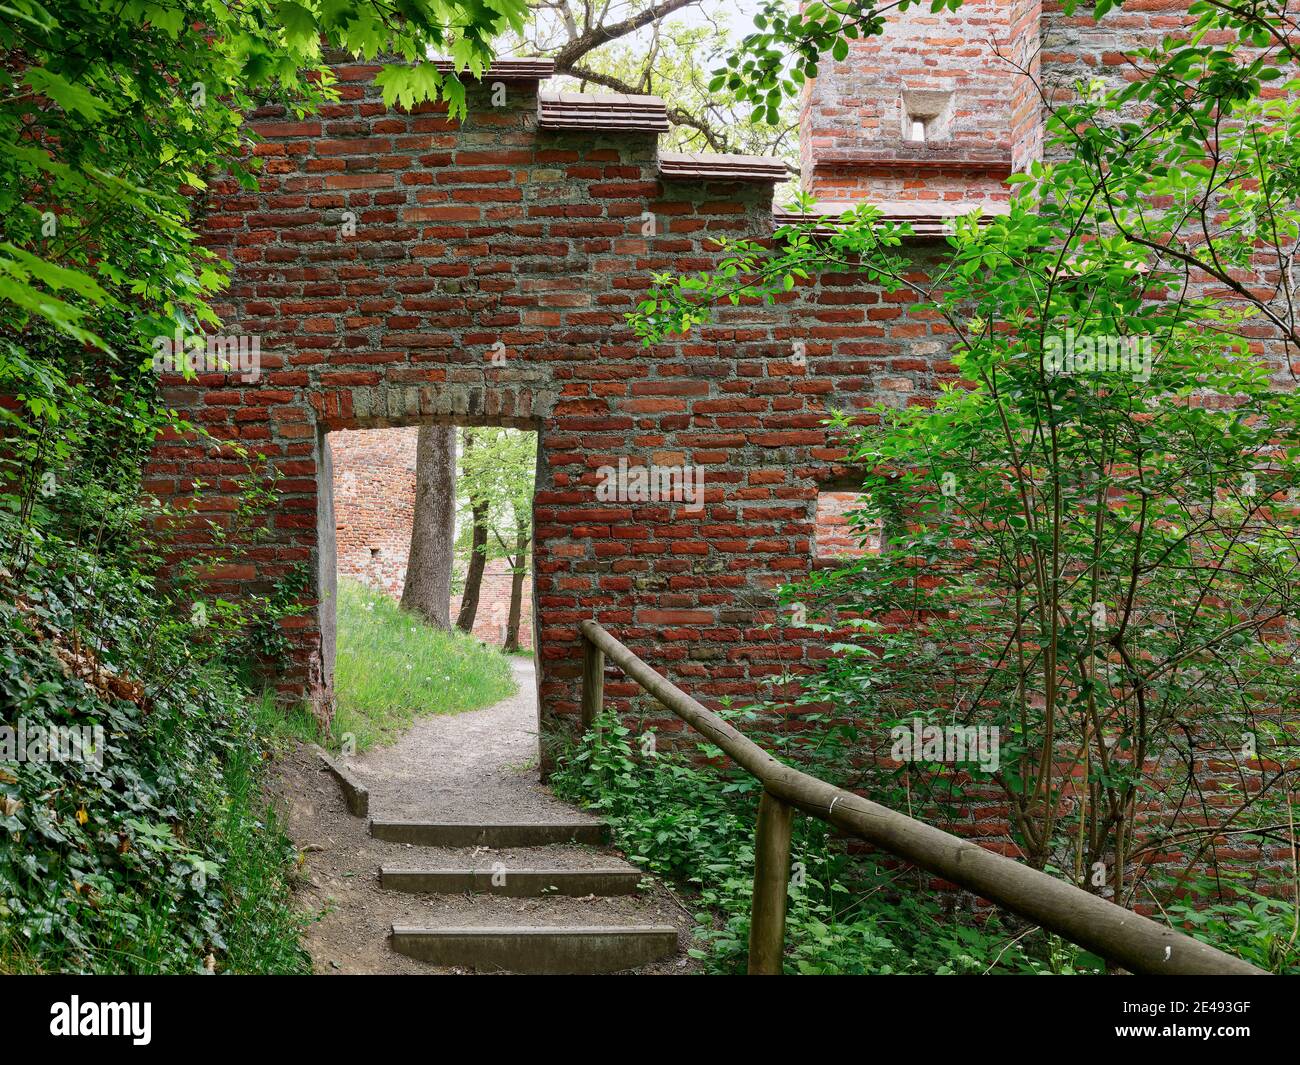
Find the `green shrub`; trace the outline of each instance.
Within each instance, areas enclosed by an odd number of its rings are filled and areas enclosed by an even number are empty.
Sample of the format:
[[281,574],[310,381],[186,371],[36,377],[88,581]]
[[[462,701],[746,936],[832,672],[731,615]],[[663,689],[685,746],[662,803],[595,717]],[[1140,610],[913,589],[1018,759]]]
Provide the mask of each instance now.
[[[692,951],[712,973],[742,972],[746,963],[753,867],[753,836],[760,785],[742,771],[701,765],[680,753],[656,753],[644,736],[634,745],[632,731],[607,713],[577,746],[561,754],[550,782],[557,794],[598,811],[611,825],[615,839],[633,861],[691,891],[697,910],[696,946]],[[792,845],[793,871],[788,907],[785,972],[807,974],[1081,973],[1100,970],[1099,960],[1050,936],[1010,929],[997,915],[948,914],[932,894],[918,888],[917,873],[888,870],[864,859],[852,857],[832,841],[825,823],[798,815]],[[702,743],[698,752],[714,764],[722,752]],[[782,744],[778,737],[761,737],[769,748]]]
[[1163,906],[1168,919],[1188,933],[1274,973],[1300,975],[1300,901],[1295,884],[1265,879],[1264,885],[1277,889],[1271,894],[1260,893],[1245,882],[1256,880],[1252,873],[1242,870],[1220,870],[1218,881],[1204,876],[1191,882],[1187,894]]

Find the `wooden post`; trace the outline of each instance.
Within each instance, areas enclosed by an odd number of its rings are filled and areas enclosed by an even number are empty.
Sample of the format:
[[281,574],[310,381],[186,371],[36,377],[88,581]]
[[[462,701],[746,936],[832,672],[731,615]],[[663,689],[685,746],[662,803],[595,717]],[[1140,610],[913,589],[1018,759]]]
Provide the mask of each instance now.
[[790,871],[790,860],[793,807],[765,791],[760,800],[756,829],[754,881],[751,908],[751,923],[749,944],[748,973],[752,975],[782,975],[788,887]]
[[581,703],[581,719],[584,730],[591,727],[603,706],[604,652],[591,641],[584,636],[582,640],[583,648],[583,661]]

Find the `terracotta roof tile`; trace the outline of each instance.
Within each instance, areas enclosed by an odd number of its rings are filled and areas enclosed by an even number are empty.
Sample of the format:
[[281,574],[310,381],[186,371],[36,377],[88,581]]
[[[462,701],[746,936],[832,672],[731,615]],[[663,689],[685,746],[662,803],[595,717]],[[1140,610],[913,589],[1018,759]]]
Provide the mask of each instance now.
[[[515,58],[508,58],[497,57],[479,81],[497,80],[504,81],[538,81],[550,78],[554,73],[554,63],[552,59],[531,57]],[[433,64],[440,73],[453,73],[455,69],[454,63],[450,58],[440,57],[433,60]],[[467,72],[463,72],[460,77],[467,79],[473,77]]]
[[693,154],[661,152],[659,158],[659,172],[666,178],[709,179],[740,181],[784,181],[789,174],[786,164],[780,158],[721,154]]
[[[883,220],[896,223],[910,223],[914,236],[936,236],[950,233],[952,218],[971,213],[978,209],[982,212],[981,225],[994,216],[1007,214],[1008,204],[996,202],[984,203],[971,202],[946,204],[941,207],[930,203],[883,202],[876,205],[880,210]],[[849,203],[824,202],[816,204],[808,215],[782,208],[773,209],[773,223],[777,227],[811,221],[817,222],[816,233],[823,235],[832,233],[842,213],[857,205]]]
[[538,93],[538,110],[539,128],[546,130],[596,130],[662,132],[669,129],[665,104],[659,97],[621,94],[591,94],[551,91]]

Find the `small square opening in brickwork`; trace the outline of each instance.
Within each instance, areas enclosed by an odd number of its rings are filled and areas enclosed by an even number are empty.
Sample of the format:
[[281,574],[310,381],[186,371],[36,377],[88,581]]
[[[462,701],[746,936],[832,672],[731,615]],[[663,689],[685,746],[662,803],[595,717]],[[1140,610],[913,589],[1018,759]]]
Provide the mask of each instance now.
[[881,542],[881,530],[878,522],[864,530],[859,521],[851,522],[849,514],[861,507],[861,494],[853,490],[827,490],[818,493],[815,523],[814,558],[820,560],[838,560],[851,559],[879,553]]
[[902,136],[904,140],[925,142],[947,140],[950,136],[953,105],[953,93],[944,91],[903,89],[899,103],[902,120]]

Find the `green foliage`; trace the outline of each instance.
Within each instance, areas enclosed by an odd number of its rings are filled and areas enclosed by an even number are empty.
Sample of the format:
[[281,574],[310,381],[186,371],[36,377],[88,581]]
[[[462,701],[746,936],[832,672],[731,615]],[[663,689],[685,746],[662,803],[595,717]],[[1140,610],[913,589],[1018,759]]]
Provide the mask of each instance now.
[[[0,761],[0,967],[79,972],[197,972],[208,966],[231,972],[303,972],[308,964],[297,942],[301,924],[288,902],[289,844],[265,807],[260,791],[268,723],[224,669],[194,652],[182,633],[155,629],[146,647],[138,637],[160,605],[146,583],[103,567],[91,589],[74,573],[83,556],[69,553],[72,571],[56,558],[20,590],[9,582],[0,609],[0,726],[28,733],[56,726],[103,727],[102,759]],[[95,596],[103,640],[93,647],[77,638],[80,599]]]
[[[746,773],[724,765],[717,748],[701,743],[698,753],[707,766],[679,753],[655,752],[650,733],[637,735],[606,712],[577,747],[562,754],[549,782],[559,796],[591,806],[612,826],[615,839],[633,861],[690,891],[697,911],[696,948],[691,951],[714,973],[743,972],[746,964],[753,868],[753,834],[760,786]],[[794,974],[867,974],[1080,973],[1096,971],[1098,960],[1031,930],[1013,931],[994,916],[947,913],[919,875],[884,869],[868,860],[854,860],[832,841],[824,822],[796,815],[792,852],[794,874],[788,902],[786,972]],[[800,754],[822,764],[844,766],[848,749],[824,735]],[[760,732],[758,715],[751,711],[743,715],[747,734],[772,750],[791,748],[789,734]]]
[[395,740],[419,715],[456,713],[487,706],[506,698],[516,690],[507,657],[458,631],[443,631],[428,625],[417,615],[403,610],[390,598],[355,581],[343,579],[338,584],[338,636],[335,673],[336,712],[332,724],[332,742],[336,747],[348,736],[358,751]]
[[[430,52],[450,53],[458,69],[480,74],[491,59],[491,40],[506,27],[520,27],[526,0],[408,0],[397,9],[376,0],[343,3],[189,0],[163,7],[156,4],[74,0],[47,7],[37,0],[12,0],[0,25],[0,49],[15,60],[0,71],[0,333],[13,337],[40,321],[68,339],[95,345],[121,372],[132,367],[150,338],[218,323],[206,300],[225,283],[225,266],[193,241],[191,206],[215,172],[226,172],[251,185],[258,159],[244,155],[249,143],[243,115],[265,101],[283,102],[301,114],[334,97],[333,75],[322,59],[321,43],[369,58],[384,54],[406,62],[387,66],[380,77],[387,102],[409,106],[440,97],[455,110],[463,107],[464,86],[426,61]],[[121,325],[121,335],[109,335],[108,320]]]
[[505,559],[513,570],[527,566],[527,550],[532,534],[532,510],[537,457],[537,433],[509,428],[487,427],[462,430],[465,442],[460,451],[460,475],[457,479],[457,490],[462,512],[456,550],[466,560],[472,545],[472,524],[469,513],[476,504],[483,510],[488,533],[484,554],[485,561]]
[[914,5],[909,0],[886,4],[815,0],[791,13],[782,0],[765,0],[754,19],[755,31],[744,37],[739,47],[727,57],[726,65],[716,70],[708,88],[712,91],[729,90],[739,102],[749,104],[753,108],[751,121],[778,124],[785,99],[794,99],[808,80],[817,78],[826,53],[838,62],[847,58],[849,40],[881,33],[884,25],[883,12],[895,8],[902,12]]
[[1266,970],[1279,974],[1300,975],[1300,896],[1294,884],[1274,877],[1269,884],[1273,893],[1264,894],[1245,885],[1250,874],[1240,872],[1222,874],[1230,881],[1226,894],[1222,882],[1200,878],[1191,883],[1189,894],[1165,905],[1164,912],[1171,923]]
[[729,23],[745,15],[725,0],[694,0],[684,11],[648,0],[618,0],[610,4],[574,12],[534,3],[527,29],[518,39],[504,38],[499,49],[508,54],[556,56],[562,72],[591,85],[595,90],[657,95],[664,100],[672,127],[660,143],[663,150],[781,156],[797,170],[797,100],[790,96],[781,101],[779,125],[750,122],[751,108],[710,87],[710,68],[723,60],[738,43]]
[[[1281,379],[1300,333],[1292,304],[1241,284],[1242,270],[1289,276],[1289,247],[1300,231],[1300,177],[1293,165],[1300,114],[1294,95],[1259,96],[1267,71],[1230,41],[1219,48],[1179,51],[1151,79],[1108,94],[1088,87],[1049,121],[1048,163],[1032,163],[1004,217],[956,220],[944,259],[920,264],[903,251],[902,231],[865,206],[843,216],[825,238],[806,223],[787,227],[770,249],[742,240],[713,272],[658,279],[633,320],[648,341],[706,320],[718,302],[774,299],[822,269],[851,272],[933,314],[950,333],[963,385],[946,390],[932,407],[848,411],[830,421],[865,479],[857,529],[884,532],[881,550],[787,590],[786,598],[817,630],[839,637],[822,672],[805,682],[805,698],[861,728],[868,787],[884,802],[918,802],[941,818],[967,779],[955,768],[883,761],[892,728],[918,716],[928,725],[993,725],[1001,735],[1001,766],[976,776],[976,788],[1001,790],[1026,859],[1128,904],[1142,898],[1148,866],[1178,852],[1189,869],[1216,864],[1218,829],[1276,825],[1298,768],[1296,619],[1300,616],[1300,393]],[[1209,764],[1222,767],[1211,797],[1200,779]],[[1184,829],[1175,812],[1199,819],[1200,828]],[[1141,123],[1129,118],[1137,101],[1147,106]]]

